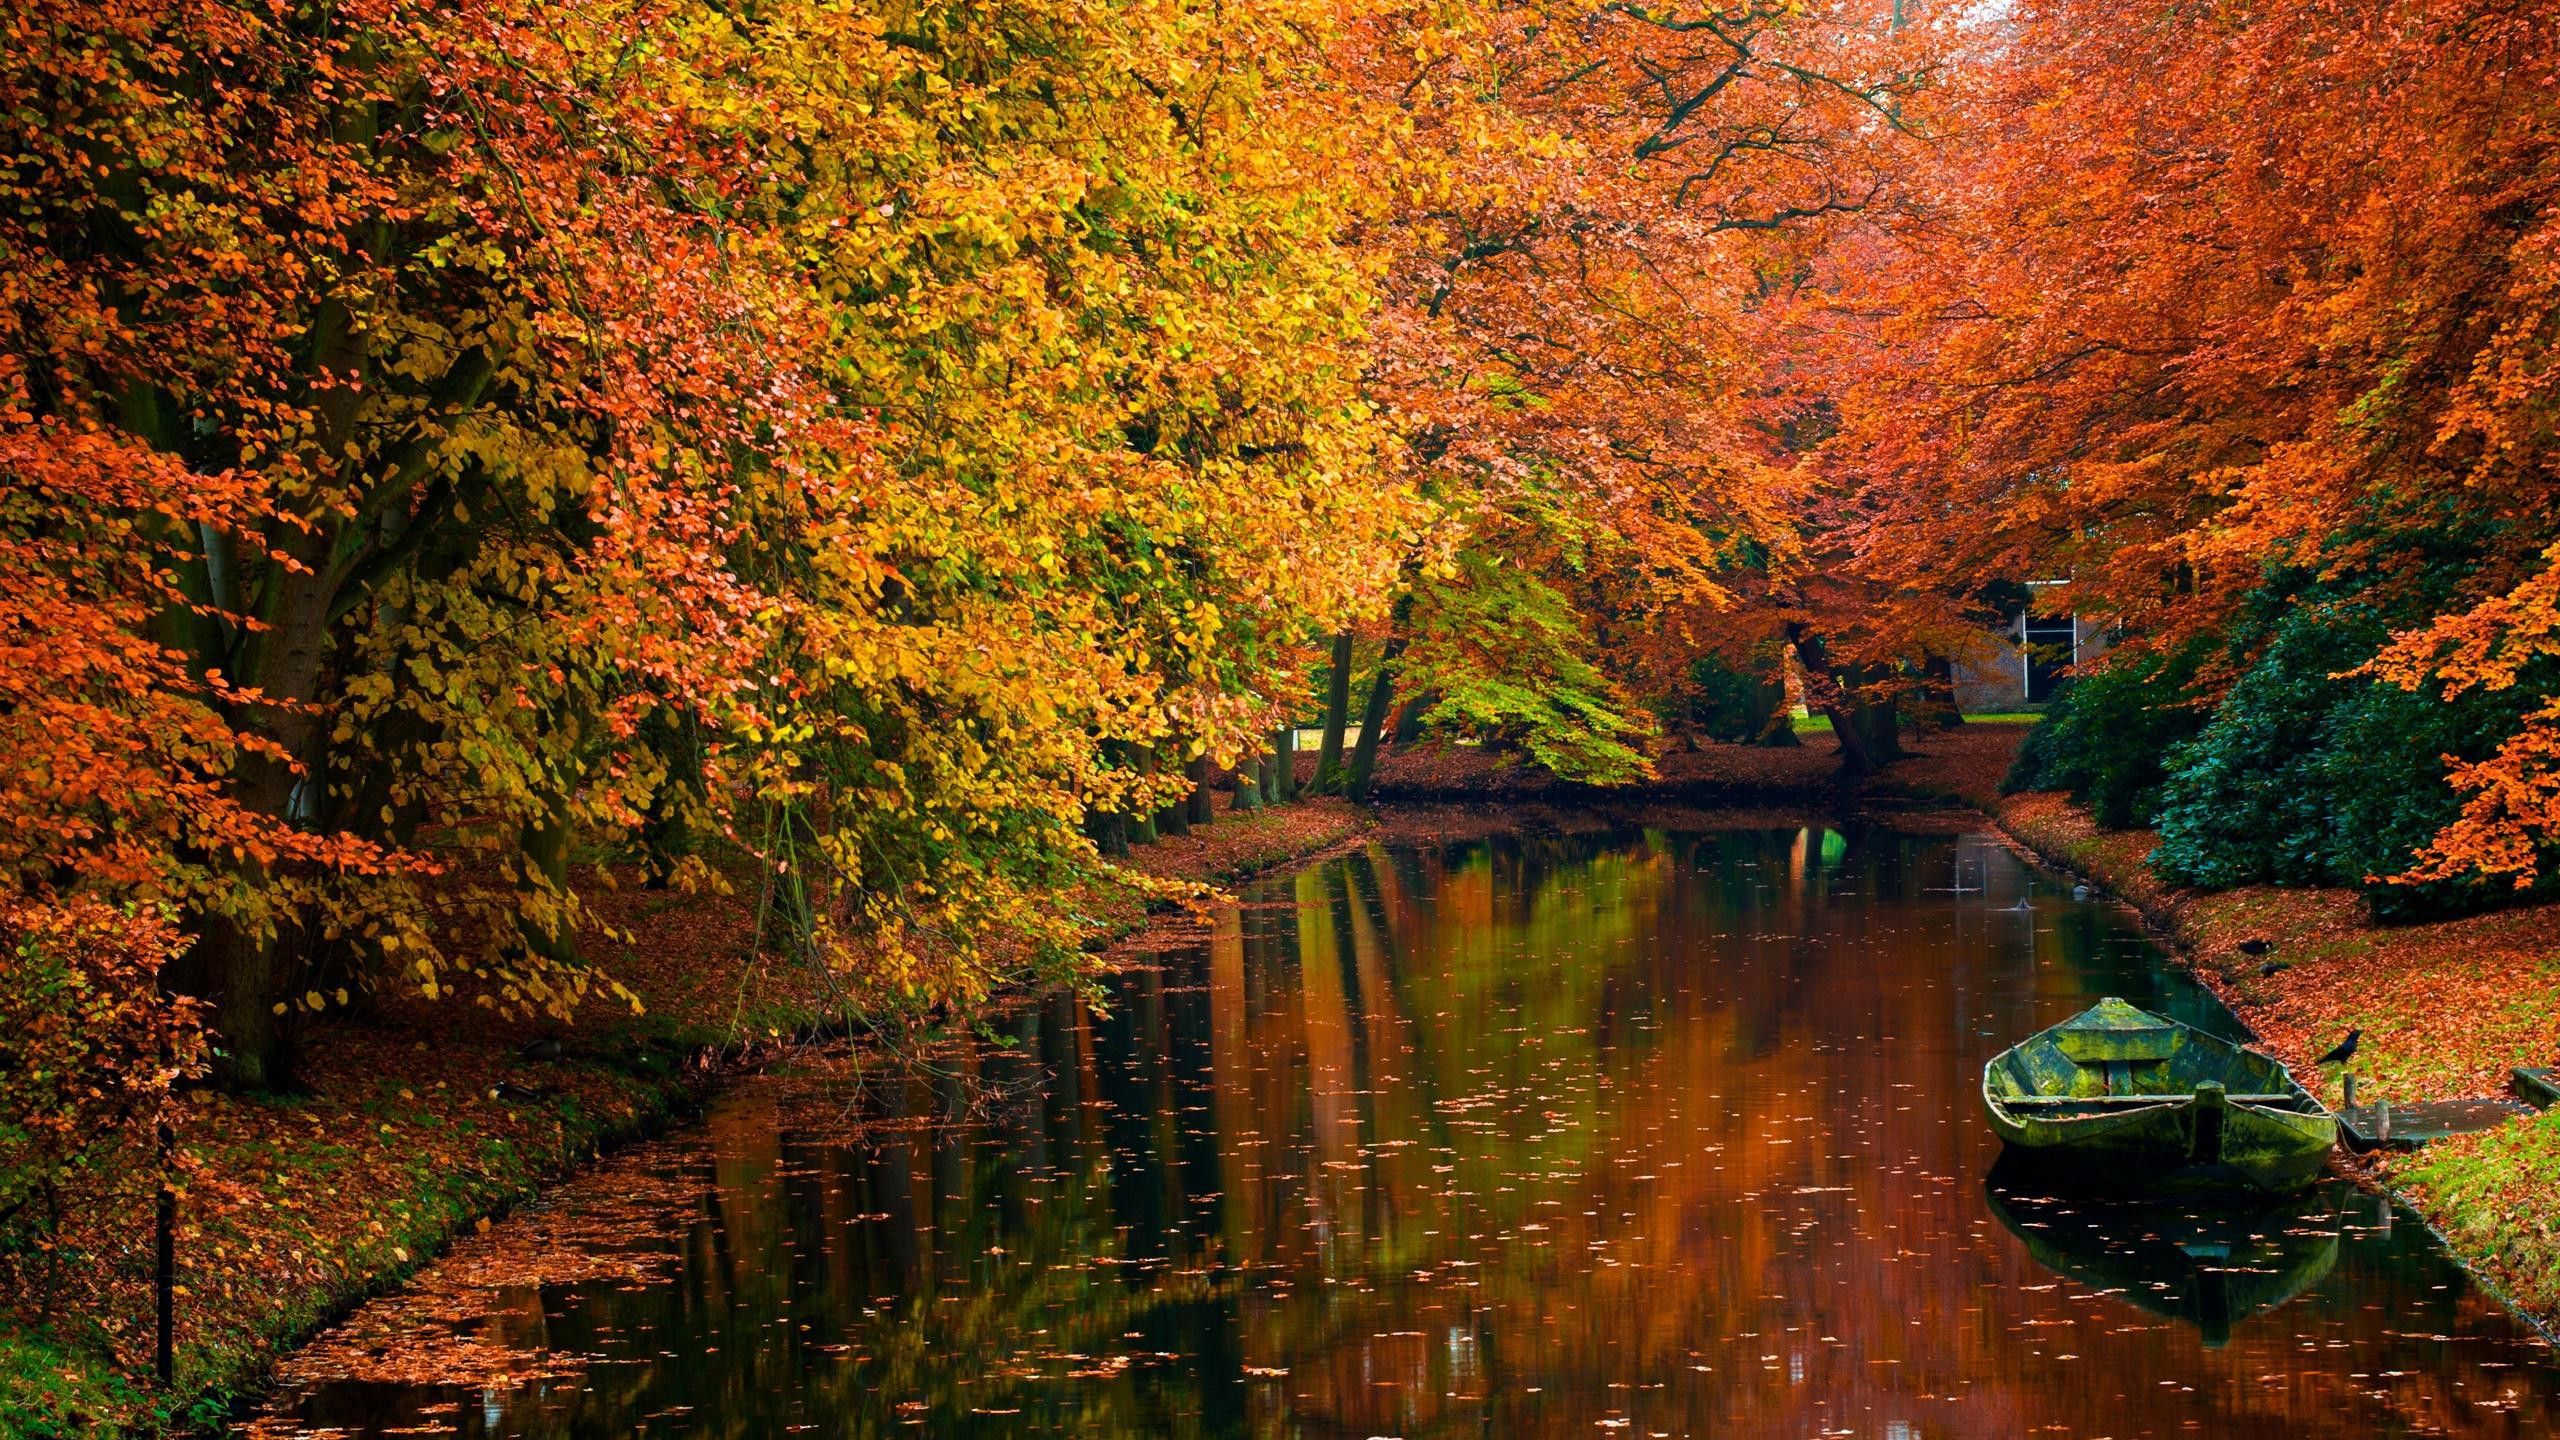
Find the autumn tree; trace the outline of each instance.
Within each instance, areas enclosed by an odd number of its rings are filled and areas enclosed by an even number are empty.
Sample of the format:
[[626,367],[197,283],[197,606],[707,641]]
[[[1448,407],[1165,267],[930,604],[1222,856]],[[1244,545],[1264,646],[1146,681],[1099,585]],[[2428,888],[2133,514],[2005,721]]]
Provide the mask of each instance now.
[[[1500,610],[1571,650],[1593,684],[1557,723],[1601,728],[1549,746],[1553,758],[1589,756],[1594,779],[1640,775],[1648,721],[1637,698],[1679,683],[1692,657],[1747,605],[1759,614],[1798,570],[1804,516],[1779,415],[1767,406],[1756,307],[1799,263],[1799,237],[1889,204],[1905,97],[1926,83],[1925,55],[1887,6],[1609,5],[1400,10],[1355,32],[1357,69],[1410,136],[1399,206],[1362,238],[1385,257],[1387,303],[1371,385],[1407,419],[1423,475],[1454,518],[1445,545],[1492,563],[1424,579],[1411,612],[1417,634],[1453,635]],[[1445,702],[1462,654],[1491,665],[1548,651],[1491,644],[1427,649]],[[1536,688],[1546,678],[1535,669],[1481,671],[1465,688],[1479,699]],[[1488,719],[1435,705],[1445,724],[1483,729]],[[1557,604],[1573,619],[1561,633],[1544,619]],[[1545,724],[1511,711],[1516,734]],[[1461,576],[1495,585],[1470,597]]]
[[[2553,214],[2560,20],[2543,7],[2451,0],[2381,6],[2297,5],[2125,10],[2062,0],[1946,16],[1960,58],[1931,102],[1937,139],[1911,165],[1911,223],[1853,234],[1823,256],[1816,291],[1824,396],[1843,416],[1826,468],[1854,519],[1859,573],[1918,627],[1942,623],[1985,578],[2068,580],[2061,602],[2126,636],[2129,663],[2209,643],[2213,658],[2173,703],[2211,707],[2281,631],[2250,618],[2257,607],[2347,599],[2401,632],[2366,658],[2386,682],[2447,694],[2548,684],[2552,463]],[[2492,750],[2453,767],[2463,813],[2422,856],[2414,877],[2532,876],[2554,831],[2554,713],[2546,695]]]
[[1324,12],[1268,6],[1242,18],[1179,5],[865,11],[791,4],[740,14],[688,4],[426,6],[382,0],[312,12],[254,12],[204,0],[20,7],[1,79],[12,165],[2,542],[25,580],[9,594],[7,864],[37,898],[92,892],[178,905],[197,936],[172,978],[210,1000],[225,1073],[247,1086],[279,1081],[291,1014],[391,981],[565,1013],[609,980],[581,949],[576,854],[646,843],[659,881],[685,869],[685,837],[719,836],[759,859],[793,940],[889,1007],[982,991],[993,936],[1011,953],[1071,939],[1044,888],[1092,854],[1078,833],[1085,808],[1155,799],[1107,758],[1121,741],[1233,757],[1267,731],[1311,636],[1377,609],[1420,520],[1356,388],[1364,272],[1331,242],[1350,212],[1318,72]]

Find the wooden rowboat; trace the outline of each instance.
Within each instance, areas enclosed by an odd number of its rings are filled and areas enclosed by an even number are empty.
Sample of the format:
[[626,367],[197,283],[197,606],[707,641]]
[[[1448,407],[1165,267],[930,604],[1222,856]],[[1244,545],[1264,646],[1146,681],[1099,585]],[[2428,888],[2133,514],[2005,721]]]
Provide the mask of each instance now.
[[2336,1121],[2281,1063],[2231,1042],[2111,997],[1992,1058],[1983,1071],[1983,1097],[1989,1120],[2013,1155],[2057,1178],[2123,1190],[2257,1189],[2278,1194],[2300,1189],[2317,1178],[2337,1137]]

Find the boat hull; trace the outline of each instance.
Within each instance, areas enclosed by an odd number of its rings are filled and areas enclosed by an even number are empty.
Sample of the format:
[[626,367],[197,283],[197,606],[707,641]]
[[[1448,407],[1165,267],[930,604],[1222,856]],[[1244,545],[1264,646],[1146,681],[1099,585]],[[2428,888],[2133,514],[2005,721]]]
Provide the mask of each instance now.
[[2240,1105],[2223,1107],[2219,1141],[2199,1152],[2199,1103],[2188,1099],[2116,1114],[2061,1120],[2017,1116],[1994,1106],[1990,1118],[2014,1165],[2032,1169],[2039,1177],[2084,1188],[2152,1193],[2208,1192],[2250,1189],[2281,1195],[2317,1182],[2335,1142],[2335,1123],[2329,1117],[2278,1112]]
[[1983,1071],[1983,1098],[1988,1119],[2018,1165],[2035,1168],[2053,1183],[2144,1193],[2246,1189],[2279,1194],[2297,1190],[2317,1180],[2338,1137],[2336,1120],[2275,1059],[2112,998],[1995,1056]]

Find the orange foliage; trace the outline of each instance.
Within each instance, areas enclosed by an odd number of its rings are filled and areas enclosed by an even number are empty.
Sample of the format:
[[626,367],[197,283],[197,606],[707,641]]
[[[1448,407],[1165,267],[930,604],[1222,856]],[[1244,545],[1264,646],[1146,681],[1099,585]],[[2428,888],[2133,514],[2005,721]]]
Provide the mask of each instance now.
[[1763,410],[1757,306],[1788,282],[1810,237],[1890,206],[1903,103],[1923,84],[1926,34],[1897,30],[1888,4],[1401,6],[1358,26],[1348,62],[1364,90],[1392,113],[1402,164],[1392,214],[1360,236],[1387,266],[1372,386],[1410,425],[1418,457],[1461,528],[1455,543],[1507,557],[1573,597],[1596,646],[1616,675],[1660,686],[1725,622],[1710,618],[1799,569],[1799,504],[1771,416]]
[[[1807,316],[1821,337],[1794,354],[1842,422],[1824,457],[1857,575],[1895,598],[1880,631],[1948,624],[1985,580],[2068,579],[2071,608],[2158,645],[2217,628],[2274,569],[2374,582],[2376,598],[2431,605],[2436,616],[2387,654],[2381,673],[2408,685],[2501,686],[2549,643],[2560,371],[2548,363],[2560,300],[2560,11],[2499,0],[2179,7],[2130,24],[2120,6],[2045,0],[1945,18],[1957,62],[1924,104],[1934,142],[1909,155],[1910,220],[1833,246]],[[2533,843],[2560,834],[2560,716],[2547,707],[2497,757],[2455,775],[2473,801],[2420,873],[2531,872]],[[2458,595],[2429,603],[2415,593],[2414,538],[2450,531],[2478,552]]]

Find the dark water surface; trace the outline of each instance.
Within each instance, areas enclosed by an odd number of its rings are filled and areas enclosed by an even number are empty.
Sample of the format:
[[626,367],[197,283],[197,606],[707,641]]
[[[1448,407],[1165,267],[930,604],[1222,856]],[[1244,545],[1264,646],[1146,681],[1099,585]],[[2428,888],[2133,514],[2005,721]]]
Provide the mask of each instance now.
[[[960,1053],[922,1077],[770,1079],[726,1098],[703,1126],[642,1152],[510,1226],[551,1226],[594,1263],[581,1279],[489,1284],[487,1314],[422,1297],[358,1318],[377,1337],[438,1324],[477,1353],[535,1356],[541,1376],[451,1386],[350,1363],[279,1396],[285,1428],[482,1436],[1701,1436],[2016,1437],[2539,1435],[2560,1430],[2560,1372],[2550,1351],[2443,1257],[2420,1225],[2339,1184],[2273,1208],[2229,1214],[2063,1202],[2003,1187],[1976,1090],[1985,1058],[2108,993],[2228,1031],[2230,1022],[2112,907],[2076,901],[1988,839],[1813,829],[1510,840],[1367,850],[1252,889],[1206,940],[1114,981],[1106,1014],[1060,998],[1012,1017],[1009,1046]],[[341,1346],[379,1359],[409,1342]]]

